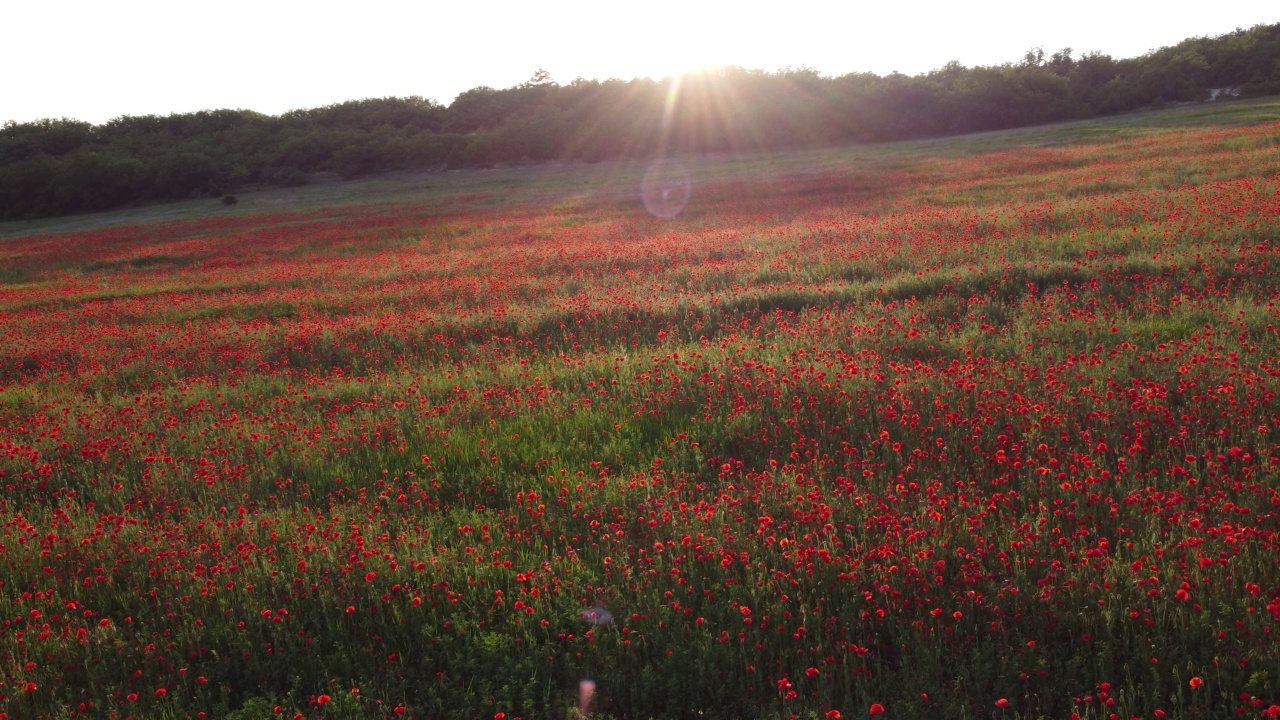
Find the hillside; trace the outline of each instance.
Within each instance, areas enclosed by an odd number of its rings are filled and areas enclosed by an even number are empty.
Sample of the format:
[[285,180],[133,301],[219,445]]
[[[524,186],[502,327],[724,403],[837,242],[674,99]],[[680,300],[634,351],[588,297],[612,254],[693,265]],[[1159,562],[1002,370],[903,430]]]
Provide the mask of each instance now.
[[1280,422],[1276,256],[1280,249],[1280,104],[1260,99],[957,138],[771,153],[690,156],[641,202],[647,163],[609,163],[419,175],[256,192],[231,208],[207,202],[58,220],[59,226],[0,225],[0,669],[0,715],[21,719],[81,717],[528,718],[580,716],[587,679],[594,718],[964,717],[1276,717],[1279,713]]
[[1112,115],[1151,107],[1207,101],[1216,90],[1247,97],[1280,93],[1280,25],[1263,25],[1213,38],[1192,38],[1137,58],[1118,59],[1099,53],[1031,50],[1018,61],[990,67],[963,67],[957,63],[914,77],[860,73],[828,78],[808,69],[767,72],[729,67],[663,80],[574,81],[562,86],[540,71],[520,86],[503,89],[480,87],[462,93],[447,106],[420,97],[367,99],[270,116],[247,110],[224,109],[166,116],[124,116],[97,126],[67,118],[6,125],[0,130],[0,220],[23,220],[200,197],[214,198],[255,186],[295,187],[333,173],[346,179],[392,172],[556,162],[593,162],[712,152],[754,153],[961,134]]

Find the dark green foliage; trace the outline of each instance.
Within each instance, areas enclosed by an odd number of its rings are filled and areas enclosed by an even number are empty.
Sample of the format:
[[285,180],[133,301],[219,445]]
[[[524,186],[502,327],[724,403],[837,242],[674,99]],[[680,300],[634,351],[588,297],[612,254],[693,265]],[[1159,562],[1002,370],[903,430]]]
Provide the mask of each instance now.
[[[854,141],[882,141],[1001,129],[1129,111],[1166,103],[1205,100],[1211,88],[1236,88],[1242,97],[1280,93],[1280,24],[1243,29],[1219,37],[1190,39],[1137,58],[1119,60],[1096,52],[1075,56],[1069,48],[1047,55],[1040,47],[1027,52],[1019,63],[969,68],[954,62],[921,76],[854,74],[829,79],[806,67],[770,73],[727,67],[685,76],[678,81],[576,81],[559,86],[541,69],[525,83],[502,90],[481,86],[459,94],[448,108],[420,97],[363,99],[271,117],[246,110],[217,110],[167,116],[125,116],[99,126],[68,119],[5,124],[0,130],[0,221],[100,210],[139,202],[218,196],[250,184],[285,186],[305,185],[308,173],[333,172],[347,178],[384,172],[561,160],[591,162],[668,153],[768,150]],[[668,96],[675,89],[677,101],[668,109]]]

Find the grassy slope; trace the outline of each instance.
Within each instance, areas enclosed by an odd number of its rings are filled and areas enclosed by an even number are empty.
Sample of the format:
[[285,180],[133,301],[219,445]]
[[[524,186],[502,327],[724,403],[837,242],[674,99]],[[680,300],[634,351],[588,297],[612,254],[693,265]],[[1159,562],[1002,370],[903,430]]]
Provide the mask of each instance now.
[[[31,221],[0,222],[0,239],[50,232],[68,232],[139,223],[163,222],[286,211],[308,211],[342,206],[417,204],[447,207],[451,210],[484,209],[525,202],[571,202],[600,197],[626,198],[634,194],[645,169],[645,163],[613,162],[593,164],[557,164],[493,170],[456,170],[443,173],[413,173],[292,188],[272,188],[239,192],[236,206],[223,207],[217,198],[168,203],[87,215]],[[1224,103],[1188,105],[1115,117],[938,139],[793,151],[771,156],[719,155],[684,159],[696,182],[730,175],[746,181],[768,182],[792,172],[819,172],[860,162],[889,159],[904,163],[917,156],[962,157],[1014,149],[1117,141],[1175,128],[1236,127],[1272,121],[1280,114],[1280,99],[1264,98]]]
[[[4,367],[6,587],[56,594],[0,607],[6,619],[75,599],[115,626],[89,625],[93,640],[0,637],[7,683],[35,677],[41,690],[3,700],[12,713],[63,715],[81,699],[105,708],[140,701],[139,715],[220,714],[260,700],[331,717],[380,710],[347,697],[346,686],[421,716],[562,713],[578,677],[599,677],[603,708],[629,717],[842,711],[851,718],[882,702],[894,716],[995,716],[998,697],[1025,717],[1106,716],[1099,703],[1071,702],[1108,684],[1121,712],[1206,717],[1253,711],[1239,693],[1279,703],[1280,660],[1268,633],[1276,532],[1275,279],[1257,270],[1274,255],[1277,133],[1248,127],[1280,118],[1280,103],[1258,101],[928,142],[805,151],[774,157],[688,159],[697,192],[686,214],[667,224],[636,213],[640,165],[552,167],[392,178],[245,195],[234,209],[191,203],[4,229]],[[620,614],[587,643],[578,610],[600,599]],[[209,592],[197,560],[156,553],[203,546],[198,559],[244,590]],[[21,238],[35,228],[96,231],[143,220],[173,223],[64,238]],[[526,618],[492,605],[495,588],[514,598],[535,587],[541,594]],[[26,540],[63,522],[57,564]],[[344,693],[336,710],[313,704],[332,679]],[[1201,609],[1169,597],[1185,576]],[[258,622],[262,608],[291,608],[283,623]],[[512,564],[475,563],[476,546]],[[1147,574],[1169,586],[1153,601]],[[1199,696],[1186,685],[1192,675],[1209,683]],[[239,505],[254,522],[231,528]],[[263,656],[268,641],[291,662]],[[1203,574],[1179,565],[1210,558]],[[147,645],[181,645],[165,658]]]

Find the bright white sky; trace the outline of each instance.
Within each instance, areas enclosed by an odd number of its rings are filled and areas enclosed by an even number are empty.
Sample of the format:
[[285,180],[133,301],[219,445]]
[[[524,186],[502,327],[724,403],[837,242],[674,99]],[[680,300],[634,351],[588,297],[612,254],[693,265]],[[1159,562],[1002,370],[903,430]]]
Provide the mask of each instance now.
[[347,0],[341,4],[288,0],[16,0],[3,8],[4,38],[0,45],[0,122],[66,116],[99,123],[120,115],[161,114],[219,108],[245,108],[271,114],[366,97],[421,95],[448,105],[458,93],[483,84],[502,89],[527,80],[537,68],[546,68],[560,84],[577,78],[660,78],[716,63],[768,70],[806,66],[831,76],[860,71],[922,73],[956,59],[968,66],[1018,61],[1026,50],[1040,45],[1049,54],[1065,46],[1127,58],[1194,36],[1217,35],[1242,27],[1280,21],[1280,10],[1271,0],[1063,0],[1055,2],[1028,0],[787,0],[764,3],[753,0],[543,0],[536,2],[433,0]]

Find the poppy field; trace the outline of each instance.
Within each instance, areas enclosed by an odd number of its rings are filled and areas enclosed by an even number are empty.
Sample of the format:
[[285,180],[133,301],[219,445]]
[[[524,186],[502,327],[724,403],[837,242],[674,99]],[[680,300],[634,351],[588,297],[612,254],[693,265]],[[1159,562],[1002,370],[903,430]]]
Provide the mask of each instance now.
[[[507,201],[500,192],[221,215],[0,239],[0,718],[855,718],[1280,718],[1280,121],[1234,126],[1165,127],[1063,143],[968,152],[948,141],[800,162],[695,168],[687,207],[667,218],[649,214],[626,182]],[[589,709],[579,707],[581,681],[595,681]]]

